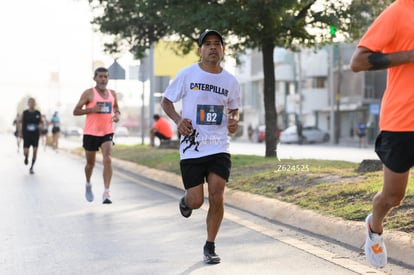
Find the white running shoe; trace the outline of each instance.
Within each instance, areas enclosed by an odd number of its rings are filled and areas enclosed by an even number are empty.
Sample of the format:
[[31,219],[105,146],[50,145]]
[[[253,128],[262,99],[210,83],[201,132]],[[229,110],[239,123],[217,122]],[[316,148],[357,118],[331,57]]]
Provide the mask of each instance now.
[[92,185],[88,183],[85,186],[85,197],[88,202],[92,202],[94,200],[94,196],[92,190]]
[[366,225],[367,236],[365,244],[365,254],[369,262],[375,267],[379,268],[383,268],[387,263],[387,253],[383,238],[381,235],[372,232],[370,228],[370,223],[372,219],[372,214],[368,214],[365,221]]

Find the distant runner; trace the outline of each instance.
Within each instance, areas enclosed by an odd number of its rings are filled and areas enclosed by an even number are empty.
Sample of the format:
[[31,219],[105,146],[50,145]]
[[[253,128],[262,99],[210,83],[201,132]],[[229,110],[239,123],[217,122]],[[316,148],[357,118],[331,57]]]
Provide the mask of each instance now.
[[17,149],[17,153],[21,152],[20,151],[21,138],[20,127],[21,127],[20,122],[21,121],[20,118],[21,114],[18,113],[13,121],[13,124],[15,127],[14,135],[16,139]]
[[43,148],[46,150],[47,144],[47,138],[49,130],[49,122],[44,114],[43,116],[42,114],[42,127],[40,132],[40,136]]
[[20,131],[23,138],[24,160],[24,164],[27,165],[29,164],[29,150],[31,146],[33,149],[32,156],[31,165],[29,170],[30,174],[34,174],[34,165],[36,161],[37,157],[37,151],[39,142],[41,125],[42,125],[42,117],[40,111],[35,109],[36,103],[35,98],[28,98],[28,109],[24,111],[20,117],[20,121],[21,127]]
[[58,147],[58,143],[60,135],[60,118],[57,111],[55,111],[51,119],[50,118],[50,122],[52,125],[52,139],[53,149],[57,151]]
[[95,87],[85,90],[81,96],[79,101],[75,107],[73,113],[75,116],[86,115],[86,119],[84,128],[83,143],[86,158],[85,175],[86,179],[85,194],[87,201],[91,202],[95,199],[92,190],[91,178],[96,158],[96,153],[100,148],[102,153],[104,170],[103,175],[105,189],[102,196],[102,202],[105,204],[111,204],[112,202],[110,195],[110,184],[112,176],[112,172],[111,155],[113,143],[113,134],[114,136],[113,122],[118,122],[120,115],[117,99],[115,91],[106,88],[108,81],[109,74],[106,68],[100,67],[95,70],[94,79],[96,83]]

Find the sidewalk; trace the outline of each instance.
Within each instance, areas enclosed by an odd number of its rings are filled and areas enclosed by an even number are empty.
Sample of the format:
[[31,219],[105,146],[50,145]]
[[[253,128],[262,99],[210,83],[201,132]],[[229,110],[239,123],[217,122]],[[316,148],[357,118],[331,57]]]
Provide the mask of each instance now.
[[[364,223],[360,222],[347,221],[340,218],[324,216],[312,211],[300,208],[295,205],[287,203],[281,201],[226,188],[225,199],[226,204],[267,219],[271,220],[321,236],[325,238],[343,243],[361,251],[365,241],[365,228]],[[406,233],[387,230],[384,235],[388,253],[389,259],[399,262],[414,268],[414,243],[413,236]],[[130,162],[117,159],[113,159],[113,164],[116,169],[123,170],[183,190],[181,177],[175,174],[146,167]]]

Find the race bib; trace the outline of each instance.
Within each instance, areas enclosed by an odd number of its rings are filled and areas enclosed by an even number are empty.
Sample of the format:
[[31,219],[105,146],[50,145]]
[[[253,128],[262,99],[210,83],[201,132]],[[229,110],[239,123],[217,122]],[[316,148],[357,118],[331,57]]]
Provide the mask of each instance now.
[[26,130],[32,132],[32,131],[36,131],[37,127],[37,125],[32,123],[28,123],[30,124],[27,124]]
[[110,102],[97,102],[97,105],[101,107],[101,111],[99,113],[105,114],[112,113],[112,103]]
[[223,115],[224,106],[222,105],[197,105],[197,124],[202,125],[220,125],[222,121]]

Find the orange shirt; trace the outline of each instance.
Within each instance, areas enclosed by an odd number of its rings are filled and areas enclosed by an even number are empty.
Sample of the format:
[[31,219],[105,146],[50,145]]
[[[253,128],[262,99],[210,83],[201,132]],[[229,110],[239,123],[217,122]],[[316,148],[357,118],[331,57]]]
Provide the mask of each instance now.
[[113,112],[114,98],[111,91],[107,89],[107,98],[103,98],[97,91],[94,87],[93,90],[93,100],[86,105],[86,108],[92,108],[97,104],[102,106],[102,111],[99,113],[91,113],[86,115],[86,119],[85,123],[84,130],[83,129],[85,135],[101,136],[105,136],[105,135],[114,133],[112,120]]
[[[397,0],[386,9],[381,14],[374,22],[359,42],[358,47],[364,47],[375,52],[389,53],[410,50],[414,50],[414,0]],[[381,103],[380,120],[380,129],[383,131],[393,131],[398,132],[407,131],[414,132],[414,63],[408,63],[403,65],[393,67],[388,69],[387,86]]]
[[158,130],[158,132],[167,138],[171,138],[173,135],[173,130],[169,122],[165,118],[161,117],[154,123],[153,128],[154,128]]

